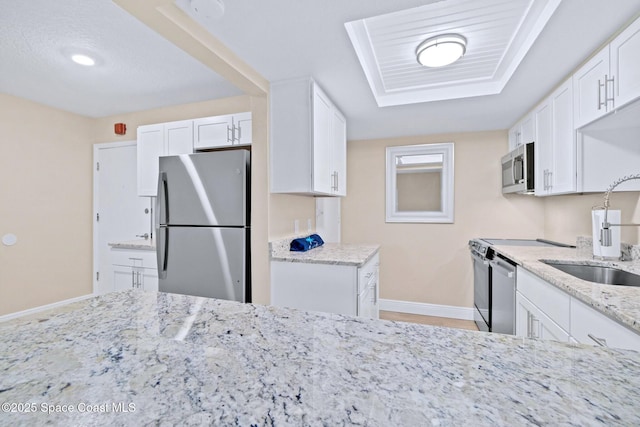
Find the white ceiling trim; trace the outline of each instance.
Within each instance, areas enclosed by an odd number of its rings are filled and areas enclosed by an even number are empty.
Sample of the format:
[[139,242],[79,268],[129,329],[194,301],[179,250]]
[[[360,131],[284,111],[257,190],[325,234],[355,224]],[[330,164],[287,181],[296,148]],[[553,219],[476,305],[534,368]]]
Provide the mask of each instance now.
[[[480,10],[477,1],[463,0],[445,0],[411,9],[349,22],[345,26],[373,94],[379,107],[427,102],[497,94],[502,91],[536,40],[562,0],[486,0]],[[428,70],[418,65],[414,55],[418,43],[434,34],[449,32],[469,35],[470,46],[466,56],[457,63],[441,69]],[[481,11],[488,10],[484,16],[476,18]]]

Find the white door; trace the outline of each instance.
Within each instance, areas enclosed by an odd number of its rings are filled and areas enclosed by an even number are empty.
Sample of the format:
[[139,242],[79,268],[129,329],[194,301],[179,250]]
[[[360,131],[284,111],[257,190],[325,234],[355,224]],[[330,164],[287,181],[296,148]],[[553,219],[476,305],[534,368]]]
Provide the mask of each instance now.
[[141,235],[151,232],[151,197],[138,197],[136,182],[136,141],[129,141],[94,145],[94,293],[105,293],[113,290],[109,242],[133,240],[137,239],[136,235]]

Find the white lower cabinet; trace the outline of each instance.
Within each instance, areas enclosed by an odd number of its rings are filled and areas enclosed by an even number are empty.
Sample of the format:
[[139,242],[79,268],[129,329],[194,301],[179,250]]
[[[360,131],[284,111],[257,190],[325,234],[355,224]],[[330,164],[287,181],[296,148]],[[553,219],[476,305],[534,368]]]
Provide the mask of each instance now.
[[568,342],[570,341],[570,334],[562,328],[530,301],[519,292],[516,292],[516,336],[531,338]]
[[640,334],[611,319],[603,314],[528,271],[518,267],[517,274],[516,309],[516,336],[530,338],[606,346],[614,348],[631,349],[640,351]]
[[154,291],[158,291],[158,279],[156,259],[156,255],[154,251],[142,250],[136,250],[113,248],[111,251],[112,256],[113,290],[116,291],[135,289]]
[[294,308],[309,311],[317,311],[371,318],[378,318],[379,307],[378,302],[378,285],[379,257],[377,253],[366,263],[362,267],[342,265],[278,261],[271,261],[271,304],[275,306]]
[[585,304],[572,297],[571,306],[571,334],[580,343],[635,350],[640,351],[640,336],[636,333]]

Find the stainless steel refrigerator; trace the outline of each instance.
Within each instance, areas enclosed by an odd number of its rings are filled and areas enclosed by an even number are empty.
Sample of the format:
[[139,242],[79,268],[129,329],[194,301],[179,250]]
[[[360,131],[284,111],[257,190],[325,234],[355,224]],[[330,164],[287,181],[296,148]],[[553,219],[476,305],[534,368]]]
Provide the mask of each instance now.
[[160,157],[156,214],[156,240],[160,291],[246,302],[251,302],[250,287],[250,152],[246,150],[223,151],[164,157]]

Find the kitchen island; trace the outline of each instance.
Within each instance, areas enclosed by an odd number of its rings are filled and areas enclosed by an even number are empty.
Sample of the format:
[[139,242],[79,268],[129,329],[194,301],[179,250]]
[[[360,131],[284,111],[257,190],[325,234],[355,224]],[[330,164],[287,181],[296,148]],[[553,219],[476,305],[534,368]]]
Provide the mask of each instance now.
[[525,425],[640,425],[640,353],[522,339],[508,336],[296,310],[155,292],[131,291],[108,294],[0,324],[0,402],[4,403],[0,421],[1,425],[174,425],[358,425],[381,426],[470,425],[504,426]]

